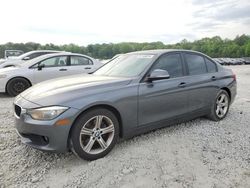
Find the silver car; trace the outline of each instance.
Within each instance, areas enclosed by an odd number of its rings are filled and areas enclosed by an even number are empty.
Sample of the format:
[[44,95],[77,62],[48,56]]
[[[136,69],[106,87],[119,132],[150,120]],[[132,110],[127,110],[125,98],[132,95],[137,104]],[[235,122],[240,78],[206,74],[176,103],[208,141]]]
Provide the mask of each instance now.
[[21,138],[22,142],[40,150],[64,152],[70,149],[81,158],[88,160],[95,160],[108,154],[120,138],[128,138],[148,131],[202,116],[206,116],[215,121],[222,120],[227,114],[230,106],[236,95],[236,77],[230,70],[223,67],[204,54],[192,51],[178,50],[154,50],[129,53],[122,55],[106,64],[91,75],[86,76],[80,75],[40,83],[22,93],[15,98],[14,106],[17,131]]

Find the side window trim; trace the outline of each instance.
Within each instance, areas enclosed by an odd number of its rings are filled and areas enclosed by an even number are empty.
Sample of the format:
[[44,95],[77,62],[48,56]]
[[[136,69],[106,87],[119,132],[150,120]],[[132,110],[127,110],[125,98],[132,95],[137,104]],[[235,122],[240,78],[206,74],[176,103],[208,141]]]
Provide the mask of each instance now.
[[210,73],[208,71],[208,68],[206,60],[204,56],[203,55],[203,59],[205,64],[206,69],[206,73]]

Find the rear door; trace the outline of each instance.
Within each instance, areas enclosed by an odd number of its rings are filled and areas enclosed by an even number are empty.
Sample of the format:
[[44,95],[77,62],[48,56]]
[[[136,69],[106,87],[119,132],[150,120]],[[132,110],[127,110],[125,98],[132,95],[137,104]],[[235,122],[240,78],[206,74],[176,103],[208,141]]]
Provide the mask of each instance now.
[[[41,61],[33,67],[34,71],[34,78],[36,83],[47,80],[51,79],[65,76],[69,75],[68,70],[68,56],[57,56],[55,57],[51,57]],[[44,66],[40,69],[39,70],[39,66]]]
[[219,89],[217,85],[218,72],[217,71],[217,66],[216,64],[206,57],[199,54],[186,52],[184,53],[183,53],[185,61],[188,74],[185,81],[186,85],[189,90],[188,101],[189,110],[190,112],[198,110],[208,110],[211,106]]
[[168,71],[170,77],[169,79],[157,80],[150,83],[145,81],[140,83],[139,87],[138,110],[138,114],[139,126],[146,126],[156,122],[166,120],[182,115],[186,113],[188,109],[187,105],[188,93],[187,89],[184,87],[183,83],[185,82],[183,62],[180,53],[171,53],[162,56],[155,62],[150,71],[151,72],[156,69],[162,69]]
[[86,57],[82,56],[71,55],[70,58],[70,66],[68,67],[69,73],[70,74],[72,75],[77,74],[82,74],[86,73],[85,74],[93,72],[95,70],[93,61],[90,59]]

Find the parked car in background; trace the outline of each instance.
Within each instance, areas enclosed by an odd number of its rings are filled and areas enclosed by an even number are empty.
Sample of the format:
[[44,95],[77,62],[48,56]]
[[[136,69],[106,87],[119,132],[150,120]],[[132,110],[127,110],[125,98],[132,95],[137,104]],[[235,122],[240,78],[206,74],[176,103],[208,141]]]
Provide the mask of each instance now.
[[116,144],[119,138],[126,138],[155,129],[179,122],[185,121],[202,116],[206,116],[215,121],[221,121],[227,114],[230,106],[236,95],[236,77],[231,70],[223,67],[204,54],[192,51],[180,50],[153,50],[149,51],[142,51],[125,54],[116,58],[103,66],[91,75],[81,75],[52,80],[38,84],[19,95],[14,102],[14,108],[16,120],[16,128],[21,138],[22,142],[37,149],[62,152],[70,149],[81,158],[88,160],[95,160],[108,154]]
[[236,62],[237,60],[239,65],[245,64],[245,60],[242,58],[236,58]]
[[113,60],[122,55],[124,54],[117,54],[110,59],[106,59],[101,61],[101,63],[105,64]]
[[222,65],[239,65],[248,64],[247,59],[248,58],[213,58],[213,60],[221,64]]
[[11,58],[19,56],[23,54],[24,52],[20,50],[5,50],[4,53],[4,58],[0,59],[0,64],[4,62],[8,59],[12,59]]
[[89,73],[94,71],[102,65],[102,64],[91,57],[79,54],[65,52],[63,53],[56,53],[44,55],[33,59],[23,63],[19,64],[14,67],[11,67],[0,69],[0,92],[7,92],[10,96],[15,96],[22,92],[33,85],[40,82],[51,79],[65,76],[78,74]]
[[16,57],[11,57],[6,59],[0,63],[0,68],[4,68],[8,67],[15,66],[28,60],[29,60],[33,59],[42,55],[54,53],[60,53],[61,51],[44,50],[35,50],[37,51],[32,51],[28,52]]
[[4,56],[5,59],[14,57],[22,55],[24,52],[21,50],[6,50],[5,49]]
[[214,61],[222,65],[224,65],[224,62],[222,61],[218,58],[213,58]]
[[250,63],[250,57],[245,57],[241,58],[244,59],[245,64],[249,65]]

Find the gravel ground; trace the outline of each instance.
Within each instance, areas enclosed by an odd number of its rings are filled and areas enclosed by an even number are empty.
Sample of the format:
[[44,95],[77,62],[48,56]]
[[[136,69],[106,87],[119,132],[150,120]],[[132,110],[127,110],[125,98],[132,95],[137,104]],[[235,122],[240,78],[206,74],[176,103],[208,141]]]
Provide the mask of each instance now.
[[119,143],[107,157],[91,162],[84,161],[75,157],[72,153],[58,154],[42,152],[23,145],[20,142],[14,128],[12,105],[13,99],[3,95],[0,95],[0,188],[7,187],[124,187],[203,187],[217,187],[221,188],[238,187],[250,187],[250,77],[250,66],[233,66],[232,68],[237,75],[238,85],[238,95],[229,112],[228,116],[221,122],[213,122],[203,118],[176,125],[162,129],[125,141]]

